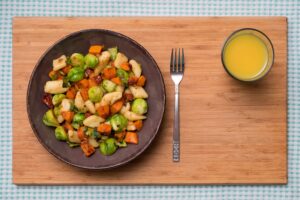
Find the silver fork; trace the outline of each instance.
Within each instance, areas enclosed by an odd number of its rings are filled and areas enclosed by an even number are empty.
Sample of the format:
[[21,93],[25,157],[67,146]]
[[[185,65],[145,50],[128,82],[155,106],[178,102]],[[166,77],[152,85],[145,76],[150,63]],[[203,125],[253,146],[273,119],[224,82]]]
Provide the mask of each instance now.
[[184,49],[182,48],[180,52],[180,47],[178,50],[178,55],[177,53],[177,49],[172,49],[171,55],[170,66],[170,71],[171,77],[175,85],[175,104],[174,115],[173,136],[173,162],[179,162],[180,158],[180,128],[179,119],[180,115],[179,114],[179,86],[181,81],[183,77],[185,64],[184,61]]

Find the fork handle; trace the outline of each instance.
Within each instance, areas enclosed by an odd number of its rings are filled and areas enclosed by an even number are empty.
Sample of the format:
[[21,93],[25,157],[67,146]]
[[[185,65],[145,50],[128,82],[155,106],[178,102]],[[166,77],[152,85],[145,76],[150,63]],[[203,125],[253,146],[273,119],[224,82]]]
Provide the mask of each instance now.
[[179,117],[179,85],[176,84],[175,87],[175,99],[174,116],[173,133],[173,162],[179,162],[180,158],[180,134]]

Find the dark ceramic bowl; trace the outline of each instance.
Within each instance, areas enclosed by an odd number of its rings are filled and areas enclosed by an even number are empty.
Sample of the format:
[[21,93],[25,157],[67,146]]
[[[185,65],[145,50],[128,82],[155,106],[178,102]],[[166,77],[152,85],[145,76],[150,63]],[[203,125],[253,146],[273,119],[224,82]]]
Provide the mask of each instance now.
[[[29,119],[33,130],[40,143],[53,155],[57,158],[71,165],[82,168],[89,169],[106,169],[120,166],[129,162],[138,156],[151,144],[157,133],[161,124],[165,108],[165,89],[162,75],[155,61],[148,51],[135,41],[125,35],[107,30],[95,29],[90,29],[73,33],[63,38],[57,42],[44,53],[33,70],[29,83],[27,94],[27,110]],[[139,144],[135,145],[129,144],[127,148],[120,148],[116,153],[111,156],[103,156],[98,150],[89,158],[85,157],[80,148],[70,148],[66,143],[56,140],[54,133],[54,128],[48,127],[43,124],[42,119],[43,115],[47,111],[47,107],[42,102],[42,98],[44,91],[45,82],[49,80],[48,73],[52,67],[52,61],[63,54],[70,55],[75,52],[86,54],[91,44],[102,44],[108,47],[117,46],[121,52],[125,53],[130,59],[135,59],[142,65],[143,73],[147,77],[147,82],[145,88],[149,95],[148,102],[149,110],[148,108],[147,118],[144,122],[142,130],[138,133],[139,137]]]

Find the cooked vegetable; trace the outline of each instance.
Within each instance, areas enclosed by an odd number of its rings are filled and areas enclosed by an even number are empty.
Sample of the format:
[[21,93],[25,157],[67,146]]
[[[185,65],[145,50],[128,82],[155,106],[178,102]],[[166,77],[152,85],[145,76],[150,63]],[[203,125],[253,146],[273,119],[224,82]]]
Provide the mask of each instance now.
[[127,132],[124,140],[126,143],[138,144],[138,136],[136,132]]
[[59,124],[54,114],[52,109],[49,110],[44,114],[43,119],[43,123],[48,126],[51,126],[55,127],[59,126]]
[[115,116],[114,114],[110,120],[110,122],[114,131],[124,131],[122,130],[126,129],[127,125],[127,120],[123,115],[119,114],[115,114]]
[[108,92],[113,92],[115,89],[117,85],[113,82],[109,80],[104,80],[102,83],[102,87]]
[[127,143],[138,144],[138,136],[137,131],[141,130],[143,126],[143,121],[148,110],[147,100],[148,95],[143,87],[147,79],[142,74],[142,69],[140,64],[134,60],[129,61],[126,55],[119,52],[117,47],[105,49],[103,45],[92,45],[85,56],[79,53],[74,53],[69,57],[63,55],[53,61],[53,68],[48,75],[51,80],[46,82],[44,86],[44,93],[42,100],[49,109],[44,115],[42,120],[45,125],[56,127],[54,133],[57,140],[64,141],[72,148],[79,146],[87,157],[92,155],[96,148],[100,147],[100,152],[104,155],[111,155],[120,147],[126,147]]
[[83,140],[80,145],[81,148],[85,155],[85,156],[89,157],[90,156],[95,152],[95,148],[90,144],[89,144],[88,140]]
[[91,47],[90,45],[89,52],[91,54],[100,54],[100,53],[103,48],[103,46],[99,45],[92,45]]
[[71,82],[76,82],[82,80],[84,77],[84,69],[80,67],[75,67],[71,69],[68,74],[67,77]]
[[61,113],[62,117],[68,122],[70,123],[73,119],[74,115],[74,112],[68,111],[64,111],[62,112]]
[[62,56],[54,60],[53,61],[53,70],[56,71],[57,71],[63,68],[67,65],[66,63],[67,59],[65,55],[62,55]]
[[116,68],[114,67],[108,67],[104,69],[102,75],[103,79],[112,79],[112,78],[116,77],[117,73]]
[[109,116],[110,112],[109,105],[101,105],[97,108],[97,112],[99,116],[105,119]]
[[47,81],[44,87],[44,92],[47,93],[54,94],[58,94],[66,92],[68,89],[69,88],[64,88],[63,85],[63,80],[55,80],[53,81]]
[[64,128],[65,127],[59,126],[55,129],[55,136],[57,140],[66,141],[68,138],[67,134]]
[[103,92],[101,88],[97,86],[93,86],[95,87],[91,87],[88,91],[88,93],[89,99],[93,102],[100,102],[103,96]]
[[145,75],[144,77],[143,75],[139,77],[137,82],[136,85],[139,86],[143,87],[145,84],[146,80]]
[[131,63],[132,69],[132,70],[135,76],[139,78],[141,76],[142,70],[141,65],[134,60],[130,60],[129,63],[130,65]]
[[121,110],[123,105],[123,101],[121,100],[120,100],[116,102],[110,106],[110,113],[113,115],[117,113]]
[[85,66],[86,68],[90,68],[94,69],[98,63],[98,59],[95,55],[91,54],[87,54],[84,59],[85,61]]
[[117,148],[116,143],[115,145],[116,141],[114,138],[109,138],[103,142],[100,143],[100,152],[104,155],[111,155],[116,152]]
[[97,127],[97,131],[102,134],[106,135],[110,135],[110,134],[112,130],[112,128],[110,124],[103,123],[101,124]]
[[117,75],[121,80],[123,84],[127,85],[128,81],[128,77],[129,77],[127,72],[126,71],[122,69],[118,69],[117,71]]
[[116,47],[112,48],[109,48],[108,51],[110,54],[110,58],[111,60],[115,60],[117,56],[118,50],[118,48]]
[[76,91],[74,87],[70,87],[67,91],[66,96],[68,99],[75,99],[76,95]]
[[147,102],[143,99],[137,98],[139,99],[135,99],[132,104],[131,108],[132,112],[133,112],[137,114],[142,115],[146,113],[148,109],[148,107]]
[[142,129],[143,124],[142,120],[138,120],[134,122],[134,124],[136,128],[138,131]]
[[73,118],[73,122],[78,124],[81,125],[83,124],[83,120],[85,119],[85,114],[81,113],[76,113]]
[[78,53],[73,53],[70,58],[70,62],[71,62],[70,64],[74,67],[83,67],[85,63],[84,58],[84,56],[82,54]]
[[88,127],[94,128],[98,127],[100,123],[105,121],[106,120],[100,117],[95,115],[92,115],[90,116],[83,121],[83,124]]
[[63,94],[57,94],[52,97],[52,102],[54,106],[59,105],[66,96]]
[[122,53],[118,52],[120,53],[117,53],[116,60],[115,58],[114,64],[117,68],[121,68],[120,67],[123,63],[128,62],[128,58]]

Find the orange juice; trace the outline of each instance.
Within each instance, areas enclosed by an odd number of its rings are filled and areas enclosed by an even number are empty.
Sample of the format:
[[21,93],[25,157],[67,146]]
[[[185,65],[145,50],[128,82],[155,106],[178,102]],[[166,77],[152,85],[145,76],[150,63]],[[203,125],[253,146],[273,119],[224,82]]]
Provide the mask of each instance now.
[[269,50],[264,42],[261,38],[254,34],[247,32],[235,35],[229,38],[224,47],[222,57],[225,67],[230,74],[234,77],[240,80],[245,81],[249,81],[258,79],[262,76],[269,70],[270,66],[270,61]]

